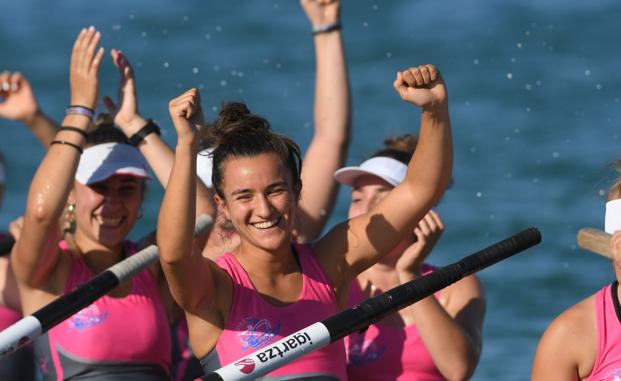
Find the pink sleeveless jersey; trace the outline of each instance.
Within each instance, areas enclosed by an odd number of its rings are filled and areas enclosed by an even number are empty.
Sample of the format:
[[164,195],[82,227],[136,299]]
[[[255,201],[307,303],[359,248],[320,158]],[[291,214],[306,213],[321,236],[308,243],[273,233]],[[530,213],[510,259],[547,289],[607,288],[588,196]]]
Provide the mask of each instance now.
[[[404,328],[387,325],[380,323],[373,324],[363,333],[354,333],[344,338],[347,355],[347,368],[349,380],[372,381],[432,381],[445,380],[435,365],[430,355],[420,337],[415,325],[411,325]],[[358,282],[354,281],[350,290],[349,305],[352,306],[367,298],[361,290]],[[423,275],[432,272],[434,268],[424,264]],[[436,298],[440,295],[436,294]]]
[[595,294],[595,309],[597,325],[597,353],[596,358],[592,372],[586,379],[586,381],[615,381],[621,379],[621,311],[617,294],[618,282],[615,282],[610,285],[606,286]]
[[[335,292],[323,270],[307,246],[294,244],[303,277],[303,286],[298,301],[286,306],[280,307],[268,303],[258,294],[245,271],[233,255],[227,254],[217,259],[217,264],[229,274],[233,282],[233,298],[227,322],[215,348],[219,365],[225,365],[299,330],[338,312]],[[268,380],[272,379],[283,380],[296,378],[312,377],[316,380],[346,380],[344,345],[339,341],[302,357],[270,373],[263,379]],[[205,372],[211,371],[210,366],[203,361]]]
[[[119,298],[104,296],[56,326],[36,342],[37,356],[44,380],[61,380],[75,376],[90,380],[122,379],[127,380],[163,380],[170,379],[169,373],[171,346],[167,316],[160,297],[156,280],[149,270],[140,273],[132,279],[132,289],[127,297]],[[71,255],[72,261],[70,273],[64,292],[71,291],[92,278],[93,274],[80,257],[69,252],[66,242],[62,241],[58,246]],[[130,256],[136,252],[136,245],[125,243],[125,253]]]

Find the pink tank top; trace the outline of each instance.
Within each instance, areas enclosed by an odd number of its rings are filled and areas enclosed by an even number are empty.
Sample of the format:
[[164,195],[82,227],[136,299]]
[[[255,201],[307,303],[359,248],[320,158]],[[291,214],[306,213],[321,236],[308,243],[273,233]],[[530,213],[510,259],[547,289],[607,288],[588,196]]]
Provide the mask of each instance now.
[[[95,380],[108,380],[111,374],[120,379],[143,380],[169,379],[171,345],[167,316],[159,292],[156,279],[149,270],[140,273],[132,279],[132,289],[127,297],[119,298],[104,296],[48,331],[43,342],[37,340],[37,356],[45,380],[70,378],[72,375],[93,373],[101,376],[91,378]],[[60,248],[71,255],[72,261],[69,277],[64,292],[69,292],[92,278],[93,274],[80,257],[69,252],[66,242],[60,241]],[[136,244],[126,243],[124,249],[128,256],[136,253]]]
[[[338,312],[335,292],[323,270],[307,246],[294,244],[294,250],[297,254],[303,277],[302,291],[297,302],[281,307],[271,305],[258,294],[245,271],[233,255],[226,254],[216,260],[217,264],[229,274],[233,282],[233,298],[227,322],[215,348],[221,365],[225,365],[299,330]],[[317,377],[317,379],[333,379],[346,380],[345,353],[342,342],[338,341],[317,351],[308,354],[268,374],[266,379],[273,377],[282,380],[299,377]],[[208,372],[215,369],[204,369]]]
[[[435,365],[430,355],[420,337],[415,325],[410,325],[404,328],[387,325],[380,322],[369,326],[365,332],[352,334],[344,338],[347,355],[347,368],[349,380],[372,381],[436,381],[445,379]],[[354,281],[350,290],[349,305],[352,306],[367,298],[363,293],[358,282]],[[424,264],[423,275],[434,271],[433,267]],[[435,297],[440,296],[437,292]]]
[[0,307],[0,331],[7,328],[22,318],[20,313],[6,307]]
[[615,282],[610,285],[606,286],[595,294],[595,309],[597,325],[597,353],[593,369],[591,373],[586,379],[588,381],[604,381],[608,380],[612,381],[621,379],[621,311],[617,294],[618,282]]

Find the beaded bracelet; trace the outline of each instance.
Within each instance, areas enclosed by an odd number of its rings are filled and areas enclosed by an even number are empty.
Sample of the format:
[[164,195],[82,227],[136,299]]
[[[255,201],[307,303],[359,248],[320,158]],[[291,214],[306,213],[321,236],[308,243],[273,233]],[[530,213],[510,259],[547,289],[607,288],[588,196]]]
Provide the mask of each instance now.
[[314,35],[332,32],[333,31],[339,30],[343,27],[341,23],[337,21],[337,22],[313,26],[312,31]]
[[57,130],[58,132],[63,131],[70,131],[75,132],[81,135],[86,139],[87,135],[87,133],[83,130],[76,127],[70,126],[62,126]]
[[88,117],[91,121],[94,117],[94,110],[84,106],[76,105],[70,105],[66,110],[66,114],[75,114],[82,115]]
[[67,141],[61,140],[54,140],[49,144],[52,145],[58,144],[67,145],[74,148],[79,151],[80,154],[84,153],[83,152],[83,148],[79,146],[78,145]]

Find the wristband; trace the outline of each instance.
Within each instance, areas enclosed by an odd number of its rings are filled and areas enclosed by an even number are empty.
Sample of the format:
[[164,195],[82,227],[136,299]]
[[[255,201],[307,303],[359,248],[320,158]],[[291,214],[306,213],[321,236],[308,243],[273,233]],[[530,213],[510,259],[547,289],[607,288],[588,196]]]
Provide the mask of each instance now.
[[139,130],[130,137],[129,138],[129,143],[133,146],[137,148],[142,142],[146,136],[152,133],[157,133],[155,134],[160,135],[160,128],[152,121],[154,120],[149,119],[146,125]]
[[69,147],[75,148],[81,155],[83,152],[83,148],[78,145],[67,141],[61,140],[54,140],[49,144],[51,145],[55,145],[57,144],[71,146]]
[[70,131],[78,133],[86,139],[87,135],[86,131],[83,130],[76,127],[68,126],[63,126],[57,129],[58,132],[63,131]]
[[91,120],[93,120],[94,116],[94,110],[84,106],[74,105],[70,105],[66,110],[66,114],[75,114],[82,115],[87,117]]
[[312,31],[314,35],[328,33],[334,31],[339,30],[343,27],[341,23],[337,21],[337,22],[313,26]]

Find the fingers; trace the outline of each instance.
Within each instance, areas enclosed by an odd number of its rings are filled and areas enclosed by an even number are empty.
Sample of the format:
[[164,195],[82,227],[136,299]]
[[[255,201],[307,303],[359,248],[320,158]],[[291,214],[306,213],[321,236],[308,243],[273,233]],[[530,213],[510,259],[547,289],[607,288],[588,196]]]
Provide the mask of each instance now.
[[185,119],[189,119],[200,112],[201,112],[201,100],[199,91],[195,88],[192,88],[181,95],[171,100],[169,104],[169,108],[171,116],[184,118]]
[[20,237],[23,226],[23,220],[24,222],[23,216],[21,216],[9,224],[9,232],[13,237],[17,241]]
[[5,71],[0,73],[0,95],[6,97],[11,92],[17,92],[20,88],[22,84],[25,80],[22,75],[22,74],[18,72],[13,72]]
[[104,104],[106,108],[110,114],[115,114],[116,112],[116,105],[112,100],[110,97],[106,96],[103,98]]
[[429,64],[416,67],[412,67],[400,73],[401,75],[402,86],[411,87],[427,87],[437,79],[437,70],[434,65]]

